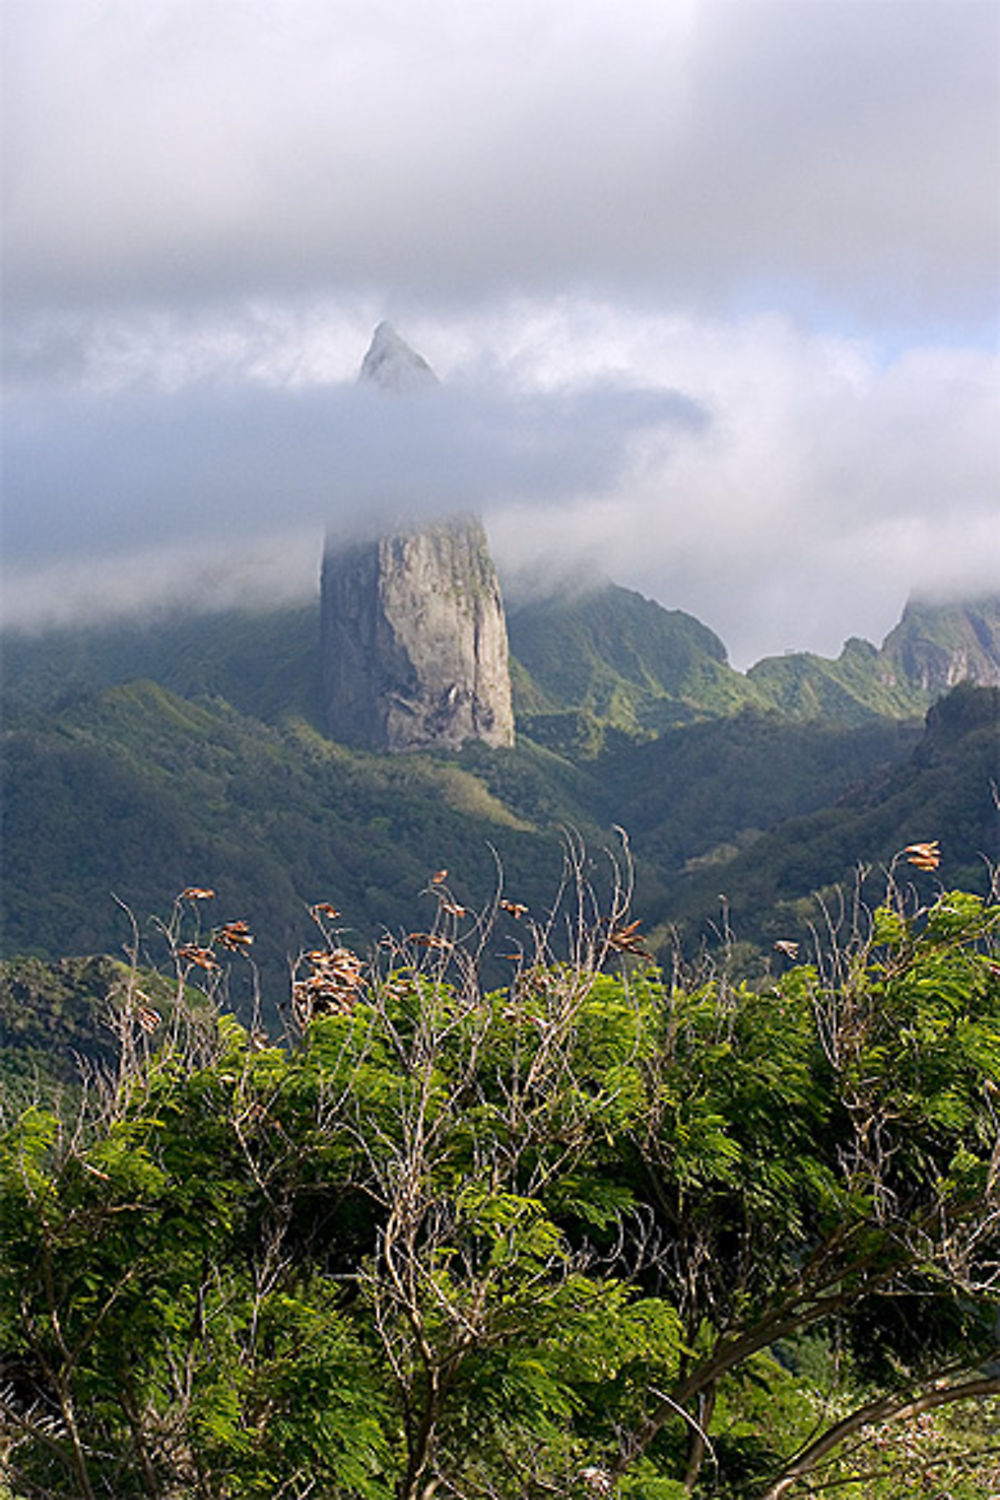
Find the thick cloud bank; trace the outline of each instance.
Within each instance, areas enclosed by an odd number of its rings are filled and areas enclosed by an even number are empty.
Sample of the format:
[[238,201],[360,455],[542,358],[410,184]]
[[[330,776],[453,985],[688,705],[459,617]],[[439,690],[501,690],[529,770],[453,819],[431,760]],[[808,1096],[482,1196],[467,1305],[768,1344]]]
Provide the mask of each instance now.
[[[1000,580],[996,360],[980,350],[908,350],[887,363],[876,347],[840,336],[806,336],[782,318],[713,324],[684,319],[627,319],[617,307],[518,309],[504,321],[450,329],[425,347],[447,382],[416,397],[390,398],[351,383],[264,384],[261,378],[209,380],[200,360],[198,382],[168,390],[147,381],[104,391],[25,392],[10,405],[6,494],[7,619],[29,623],[166,597],[222,602],[315,589],[323,528],[350,529],[469,508],[484,512],[502,565],[511,573],[603,572],[699,615],[723,634],[739,663],[795,646],[834,652],[850,632],[879,638],[892,626],[909,591],[979,592]],[[314,330],[315,369],[330,367],[319,330]],[[482,349],[490,343],[493,373],[484,375]],[[295,345],[302,380],[309,345]],[[271,352],[282,373],[292,348]],[[157,352],[144,346],[149,371]]]
[[727,312],[746,298],[793,294],[809,306],[825,300],[863,320],[994,316],[999,226],[982,201],[997,172],[998,16],[993,0],[741,0],[740,4],[690,0],[508,0],[495,8],[456,0],[349,5],[319,0],[242,4],[227,0],[10,0],[7,6],[8,131],[7,294],[16,307],[159,300],[175,304],[257,294],[390,287],[412,301],[467,306],[510,289],[546,296],[580,283],[613,295],[650,294]]
[[196,539],[208,550],[228,543],[234,550],[278,525],[291,531],[309,523],[351,533],[468,509],[482,511],[510,505],[560,506],[591,490],[603,491],[620,479],[632,446],[648,433],[665,442],[672,430],[700,429],[708,418],[695,402],[668,391],[623,389],[609,384],[575,392],[502,396],[481,390],[437,388],[399,400],[360,385],[292,391],[203,387],[171,393],[64,394],[54,400],[29,395],[11,403],[8,420],[6,552],[9,564],[31,566],[46,561],[93,558]]
[[[483,510],[502,564],[542,575],[594,568],[703,618],[724,635],[737,661],[793,646],[833,652],[848,633],[884,634],[911,590],[968,593],[1000,586],[997,317],[1000,300],[1000,14],[993,0],[512,0],[499,7],[444,0],[357,5],[267,0],[11,0],[2,8],[4,89],[5,619],[25,625],[180,597],[225,604],[314,590],[323,529],[466,506]],[[352,385],[373,325],[388,316],[442,377],[443,392],[390,415]]]

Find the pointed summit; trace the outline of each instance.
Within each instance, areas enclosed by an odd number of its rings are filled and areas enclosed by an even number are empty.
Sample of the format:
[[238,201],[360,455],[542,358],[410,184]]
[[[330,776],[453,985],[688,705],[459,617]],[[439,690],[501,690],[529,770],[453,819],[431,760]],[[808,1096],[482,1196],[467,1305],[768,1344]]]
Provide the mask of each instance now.
[[[329,733],[341,743],[378,751],[459,750],[466,741],[478,740],[492,746],[512,746],[514,738],[506,622],[498,579],[481,521],[466,514],[418,525],[401,523],[365,540],[326,542],[321,583],[321,619],[324,696]],[[432,368],[384,321],[377,326],[360,370],[359,383],[393,396],[439,386]]]
[[437,378],[427,361],[408,345],[388,322],[382,321],[376,327],[369,347],[364,357],[359,374],[359,382],[374,384],[382,391],[393,394],[404,394],[438,384]]

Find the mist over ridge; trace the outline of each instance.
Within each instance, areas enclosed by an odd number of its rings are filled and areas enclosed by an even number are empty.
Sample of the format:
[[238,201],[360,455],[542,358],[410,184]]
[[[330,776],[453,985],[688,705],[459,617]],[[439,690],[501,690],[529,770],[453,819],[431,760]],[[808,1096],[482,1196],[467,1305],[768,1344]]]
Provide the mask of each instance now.
[[[748,330],[726,396],[702,356],[651,364],[651,330],[635,328],[614,364],[598,358],[608,327],[571,380],[552,325],[540,330],[526,366],[524,352],[499,364],[472,350],[445,376],[396,401],[356,378],[360,348],[349,380],[288,386],[202,378],[168,391],[134,383],[109,391],[67,388],[54,397],[29,389],[7,400],[4,622],[28,628],[108,616],[157,603],[210,608],[310,597],[316,589],[323,531],[351,537],[456,511],[483,515],[502,576],[518,591],[563,587],[577,577],[611,576],[670,607],[684,608],[718,629],[739,666],[793,648],[833,656],[851,633],[882,640],[910,594],[954,599],[989,592],[1000,572],[987,477],[993,433],[977,468],[959,448],[987,417],[987,366],[942,364],[945,395],[963,406],[962,426],[941,424],[938,464],[916,461],[905,427],[896,434],[906,499],[896,514],[863,503],[875,479],[868,469],[880,402],[895,424],[905,370],[897,365],[877,375],[862,351],[801,346],[798,358],[826,363],[831,392],[819,411],[804,414],[761,383],[747,408],[747,383],[789,346],[790,330],[771,325]],[[967,485],[970,504],[942,511],[938,495],[957,478]],[[790,417],[823,423],[821,443],[790,431]]]
[[[881,641],[911,594],[972,598],[1000,580],[1000,451],[995,410],[1000,206],[990,189],[1000,169],[1000,57],[991,5],[909,0],[881,6],[692,0],[659,10],[641,1],[506,6],[503,21],[448,0],[429,0],[419,25],[394,6],[333,14],[317,0],[280,10],[150,0],[137,10],[86,0],[8,7],[1,63],[9,118],[4,245],[5,510],[4,617],[9,623],[81,618],[159,598],[197,603],[308,596],[324,528],[455,508],[483,513],[501,567],[557,575],[595,569],[717,628],[740,666],[792,648],[834,655],[850,633]],[[387,319],[437,372],[442,388],[421,395],[422,421],[370,412],[353,382],[372,327]]]

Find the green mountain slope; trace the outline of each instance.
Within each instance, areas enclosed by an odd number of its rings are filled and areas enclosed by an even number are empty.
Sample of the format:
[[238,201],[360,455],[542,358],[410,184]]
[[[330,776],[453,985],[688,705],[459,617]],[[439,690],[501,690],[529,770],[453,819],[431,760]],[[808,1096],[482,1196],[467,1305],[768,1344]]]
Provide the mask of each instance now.
[[29,1088],[33,1070],[42,1069],[46,1078],[71,1083],[79,1078],[78,1062],[108,1065],[116,1054],[115,1037],[107,1023],[110,1017],[109,996],[127,979],[127,966],[107,956],[67,958],[49,964],[34,958],[18,958],[0,964],[0,1081],[6,1089],[19,1079]]
[[[145,1025],[135,1026],[142,1046],[148,1038],[151,1046],[161,1043],[177,1017],[177,989],[173,980],[148,970],[133,976],[129,963],[104,955],[44,960],[33,957],[16,957],[0,962],[0,1118],[6,1109],[15,1110],[58,1092],[63,1094],[73,1113],[79,1100],[81,1083],[112,1070],[120,1055],[122,1015],[128,1003],[142,1005]],[[209,1013],[203,995],[186,986],[183,1005],[188,1017]]]
[[[823,718],[861,725],[875,717],[921,717],[934,700],[961,679],[992,686],[1000,682],[1000,596],[957,605],[910,603],[880,649],[852,637],[835,660],[804,652],[764,659],[743,675],[729,666],[724,645],[710,629],[684,611],[668,610],[630,590],[608,585],[577,595],[564,594],[509,609],[514,696],[519,732],[577,760],[598,753],[610,730],[645,739],[672,726],[752,708],[776,710],[787,719]],[[30,711],[52,712],[82,694],[147,677],[182,697],[216,696],[254,717],[273,724],[292,716],[320,725],[319,601],[258,612],[226,611],[27,635],[8,633],[2,637],[3,703],[8,722]]]
[[166,911],[176,892],[193,883],[217,889],[219,920],[242,916],[262,937],[257,953],[271,981],[283,990],[288,956],[311,942],[308,905],[332,899],[359,942],[427,924],[435,905],[421,894],[433,869],[448,867],[461,902],[480,908],[492,897],[500,865],[509,891],[537,911],[545,910],[559,880],[561,830],[572,826],[598,850],[616,823],[629,829],[637,857],[639,910],[656,910],[683,861],[822,804],[848,783],[906,752],[907,734],[891,724],[860,731],[783,724],[777,716],[749,713],[678,728],[649,744],[626,746],[580,768],[528,740],[508,752],[473,744],[459,757],[369,755],[334,745],[301,719],[268,726],[217,700],[187,701],[154,683],[138,682],[79,699],[62,713],[10,730],[6,736],[4,951],[50,956],[116,950],[129,934],[115,895],[140,917]]
[[[982,807],[987,766],[998,779],[995,727],[978,722],[959,759],[930,783],[924,762],[890,773],[913,748],[913,732],[899,717],[937,681],[929,669],[988,671],[995,645],[990,610],[911,608],[882,650],[851,641],[837,664],[803,656],[761,664],[746,679],[727,665],[723,644],[698,620],[610,586],[583,596],[523,606],[510,617],[520,732],[516,750],[494,752],[473,744],[457,756],[376,756],[345,750],[315,729],[318,613],[314,606],[5,639],[4,952],[58,956],[119,950],[128,926],[112,892],[141,916],[166,910],[176,892],[192,883],[217,889],[219,918],[246,917],[262,937],[256,952],[277,989],[285,984],[288,956],[312,939],[306,907],[317,899],[334,900],[358,942],[427,924],[435,903],[424,891],[430,871],[448,866],[461,902],[482,907],[496,888],[498,859],[511,894],[543,910],[559,881],[561,828],[572,827],[598,848],[616,824],[627,828],[638,860],[637,908],[650,917],[683,917],[695,931],[723,888],[746,914],[838,880],[860,859],[881,860],[912,838],[939,836],[974,886],[977,851],[989,852]],[[929,744],[936,747],[959,711],[951,699],[932,722]],[[830,807],[859,782],[868,789],[859,802]],[[906,801],[918,770],[921,793]]]
[[564,595],[522,605],[508,614],[511,651],[526,675],[515,676],[515,709],[524,732],[543,742],[572,749],[584,746],[586,720],[609,725],[628,734],[644,736],[699,717],[728,714],[748,705],[764,706],[767,698],[729,665],[722,641],[697,619],[679,610],[668,610],[630,590],[610,585],[578,595]]
[[320,721],[319,601],[258,611],[188,612],[145,620],[122,620],[106,625],[51,630],[40,634],[5,632],[1,644],[4,716],[8,722],[31,711],[49,713],[86,694],[140,679],[155,681],[181,697],[218,696],[245,713],[271,723],[293,714]]
[[918,601],[908,602],[899,623],[887,637],[880,652],[880,675],[889,687],[908,681],[918,691],[937,697],[961,681],[970,681],[979,686],[1000,686],[1000,594],[968,602],[944,605]]
[[63,714],[9,731],[6,737],[4,951],[54,955],[117,950],[128,930],[112,892],[139,916],[164,911],[181,888],[196,883],[217,889],[219,918],[245,917],[263,937],[258,954],[273,978],[287,973],[287,956],[311,941],[307,906],[320,899],[333,901],[360,942],[428,922],[435,902],[419,895],[433,869],[449,867],[459,899],[477,907],[489,901],[498,879],[493,847],[499,851],[506,880],[521,901],[544,904],[557,883],[561,859],[554,823],[571,822],[598,837],[581,799],[584,788],[578,772],[536,750],[497,752],[491,759],[490,785],[471,760],[371,756],[337,747],[301,720],[270,727],[219,702],[189,702],[150,682],[137,682],[79,700]]
[[[850,896],[861,867],[869,872],[862,891],[866,900],[876,902],[885,888],[885,874],[894,856],[911,843],[939,839],[942,864],[937,872],[918,872],[902,861],[896,875],[924,898],[940,887],[986,892],[1000,859],[1000,814],[996,796],[1000,772],[1000,689],[961,684],[929,712],[925,731],[907,759],[809,815],[784,821],[729,858],[723,849],[712,862],[702,862],[667,881],[662,917],[680,924],[691,939],[718,922],[723,901],[735,936],[767,945],[781,937],[803,940],[822,913],[811,894],[838,885]],[[840,898],[834,892],[829,898],[835,909]]]
[[886,679],[880,672],[880,653],[871,643],[858,638],[848,639],[837,659],[829,659],[808,652],[764,659],[750,668],[746,676],[783,715],[800,719],[831,718],[850,723],[863,723],[879,716],[902,718],[921,715],[928,706],[931,698],[902,675]]
[[[514,694],[521,732],[555,750],[595,751],[607,725],[634,735],[766,700],[726,663],[726,650],[716,635],[689,614],[668,610],[627,590],[609,586],[588,593],[528,604],[509,612]],[[8,719],[65,707],[74,697],[143,678],[156,682],[182,697],[214,696],[269,724],[296,715],[320,727],[319,603],[258,612],[227,611],[53,631],[34,636],[11,633],[3,637],[4,705]]]
[[829,721],[791,722],[776,713],[748,709],[723,719],[704,721],[666,733],[648,743],[623,745],[600,756],[593,769],[602,789],[600,808],[606,821],[620,823],[629,830],[636,853],[663,874],[680,869],[689,860],[729,853],[787,818],[810,813],[832,802],[851,786],[907,756],[921,734],[917,724],[872,718],[858,727]]
[[976,601],[952,604],[908,603],[900,621],[878,649],[857,637],[848,640],[838,658],[830,660],[807,652],[763,659],[749,670],[746,677],[784,714],[795,717],[830,716],[845,722],[861,722],[873,716],[901,717],[924,713],[935,700],[962,680],[985,686],[1000,685],[1000,596],[989,596]]

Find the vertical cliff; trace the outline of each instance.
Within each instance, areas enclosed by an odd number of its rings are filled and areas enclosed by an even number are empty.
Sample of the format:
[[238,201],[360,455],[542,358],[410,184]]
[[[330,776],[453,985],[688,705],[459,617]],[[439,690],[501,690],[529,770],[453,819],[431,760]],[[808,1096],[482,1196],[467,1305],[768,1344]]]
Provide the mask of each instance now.
[[947,692],[959,682],[969,682],[981,686],[1000,686],[1000,596],[993,595],[970,601],[942,605],[912,599],[908,602],[899,623],[884,641],[879,657],[880,673],[883,679],[892,683],[902,680],[925,693],[937,697]]
[[327,727],[333,739],[360,747],[398,751],[429,748],[456,749],[471,737],[498,747],[514,743],[505,617],[498,582],[481,523],[463,518],[392,534],[325,553],[322,580],[322,646]]
[[[455,749],[471,738],[498,747],[514,743],[506,622],[499,585],[482,524],[474,517],[456,517],[431,524],[397,528],[371,539],[338,546],[327,543],[322,572],[322,650],[326,722],[330,735],[342,743],[379,750]],[[376,329],[359,378],[391,396],[403,396],[437,381],[429,365],[385,322]]]

